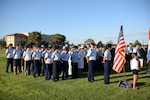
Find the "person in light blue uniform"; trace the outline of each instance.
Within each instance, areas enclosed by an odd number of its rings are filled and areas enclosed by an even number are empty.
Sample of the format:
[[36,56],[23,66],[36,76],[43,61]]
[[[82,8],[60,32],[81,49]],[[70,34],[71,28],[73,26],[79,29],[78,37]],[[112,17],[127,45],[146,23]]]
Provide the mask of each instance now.
[[24,61],[25,61],[24,74],[26,75],[30,75],[30,69],[31,61],[32,57],[31,59],[32,55],[32,53],[30,49],[30,46],[27,45],[26,47],[26,51],[24,51],[23,56]]
[[111,54],[111,44],[107,44],[106,46],[106,50],[105,50],[103,59],[104,67],[104,84],[109,84],[110,82],[109,83],[110,77],[109,79],[110,74],[111,62],[112,55]]
[[51,79],[52,72],[52,68],[53,66],[51,57],[53,52],[52,50],[52,46],[50,46],[47,48],[47,52],[45,53],[44,60],[46,68],[45,73],[45,79],[47,80]]
[[[32,58],[31,60],[32,72],[33,74],[34,72],[34,63]],[[36,47],[34,45],[33,48],[31,51],[31,55],[33,55],[33,54],[36,50]],[[31,56],[31,57],[32,57],[33,56]]]
[[53,64],[53,82],[57,82],[59,80],[59,76],[60,64],[60,49],[58,45],[55,45],[54,48],[55,48],[54,52],[53,52],[51,57]]
[[73,51],[71,55],[71,59],[72,69],[72,78],[77,78],[78,76],[78,57],[79,59],[78,50],[77,52],[78,48],[79,47],[75,46],[73,47]]
[[45,70],[46,68],[44,60],[45,54],[47,50],[46,51],[46,46],[42,45],[41,47],[42,59],[41,58],[42,62],[41,60],[42,65],[42,69],[41,72],[44,77],[45,75]]
[[86,58],[88,65],[88,82],[94,82],[94,68],[96,64],[97,53],[95,49],[95,43],[92,43],[91,42],[90,47],[87,53]]
[[36,45],[35,50],[33,53],[32,57],[34,65],[33,73],[33,77],[36,78],[36,74],[37,72],[39,77],[40,75],[41,60],[42,54],[41,54],[39,46],[37,46]]
[[21,68],[21,64],[22,50],[20,49],[20,45],[18,44],[17,43],[16,48],[13,52],[14,64],[14,73],[15,75],[20,72]]
[[[25,63],[22,55],[21,60],[21,70],[24,75],[24,71]],[[26,47],[24,47],[20,50],[22,50],[22,54],[26,51]]]
[[64,80],[68,78],[68,70],[69,66],[68,62],[69,56],[68,52],[68,48],[64,46],[63,49],[63,51],[61,53],[62,67],[62,73],[63,71],[62,76],[62,80]]
[[10,69],[11,67],[11,72],[13,72],[13,55],[12,57],[13,53],[13,49],[14,51],[13,46],[14,45],[10,44],[9,45],[8,49],[6,49],[6,54],[5,52],[6,56],[6,71],[8,74],[9,65],[11,65],[11,66]]

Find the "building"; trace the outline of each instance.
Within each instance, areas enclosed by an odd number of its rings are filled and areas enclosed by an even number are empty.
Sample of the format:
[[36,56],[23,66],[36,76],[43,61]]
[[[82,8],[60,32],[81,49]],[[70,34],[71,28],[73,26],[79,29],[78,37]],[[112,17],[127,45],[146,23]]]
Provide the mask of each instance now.
[[28,41],[28,36],[25,35],[21,33],[13,33],[15,34],[10,34],[5,36],[6,46],[9,46],[10,43],[13,44],[14,48],[18,43],[22,42],[21,41],[26,43],[27,45]]
[[[5,36],[6,45],[7,47],[10,43],[14,45],[12,46],[15,46],[22,41],[23,42],[25,42],[25,44],[29,44],[29,37],[30,33],[28,32],[21,32],[23,33],[18,33],[10,34]],[[51,35],[43,34],[42,35],[41,39],[42,37],[41,42],[44,42],[49,43]]]

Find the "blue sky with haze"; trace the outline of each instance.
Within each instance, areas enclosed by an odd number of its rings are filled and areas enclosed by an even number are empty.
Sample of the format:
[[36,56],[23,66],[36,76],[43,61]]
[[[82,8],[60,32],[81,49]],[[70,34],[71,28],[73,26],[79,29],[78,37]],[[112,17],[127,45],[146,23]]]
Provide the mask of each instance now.
[[25,32],[40,31],[44,34],[52,34],[59,33],[65,35],[70,42],[75,44],[82,43],[89,38],[92,38],[96,43],[100,41],[105,43],[111,40],[115,43],[117,42],[118,36],[120,29],[120,24],[123,23],[124,36],[126,44],[138,40],[142,43],[147,44],[148,42],[148,30],[150,27],[150,0],[0,0],[0,38],[3,38],[5,35],[13,33]]

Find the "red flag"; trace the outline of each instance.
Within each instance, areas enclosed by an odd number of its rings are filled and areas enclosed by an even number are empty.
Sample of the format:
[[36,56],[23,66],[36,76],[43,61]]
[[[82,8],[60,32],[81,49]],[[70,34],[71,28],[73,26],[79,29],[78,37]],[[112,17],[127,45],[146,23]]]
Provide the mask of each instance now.
[[114,57],[113,70],[119,73],[120,73],[120,72],[124,66],[125,62],[126,62],[125,55],[125,46],[126,48],[123,35],[123,25],[121,25],[120,31],[119,35],[118,42],[116,45],[115,56]]
[[148,31],[148,51],[147,60],[150,60],[150,28]]

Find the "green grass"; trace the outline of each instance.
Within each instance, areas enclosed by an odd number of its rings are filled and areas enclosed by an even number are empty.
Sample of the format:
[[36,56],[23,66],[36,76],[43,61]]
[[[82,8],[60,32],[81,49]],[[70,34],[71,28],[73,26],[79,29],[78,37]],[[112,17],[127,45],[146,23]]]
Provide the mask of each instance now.
[[[25,76],[21,74],[15,75],[12,73],[6,73],[5,70],[5,64],[6,59],[4,55],[5,50],[1,50],[0,53],[0,100],[150,100],[150,91],[149,93],[150,87],[150,74],[145,74],[145,71],[141,71],[139,75],[138,84],[140,88],[139,90],[135,90],[124,88],[118,88],[118,81],[122,80],[124,78],[124,74],[122,73],[118,74],[116,73],[111,75],[110,82],[112,82],[108,85],[103,84],[103,72],[97,72],[95,77],[96,81],[92,83],[87,82],[86,72],[83,73],[83,78],[74,79],[62,80],[61,80],[57,82],[53,82],[52,80],[47,81],[46,82],[45,77],[41,76],[34,79],[32,75],[28,76]],[[132,73],[127,71],[125,79],[129,79],[130,83],[132,83]]]

